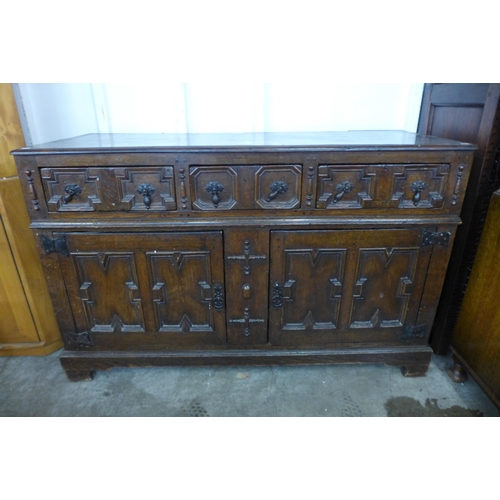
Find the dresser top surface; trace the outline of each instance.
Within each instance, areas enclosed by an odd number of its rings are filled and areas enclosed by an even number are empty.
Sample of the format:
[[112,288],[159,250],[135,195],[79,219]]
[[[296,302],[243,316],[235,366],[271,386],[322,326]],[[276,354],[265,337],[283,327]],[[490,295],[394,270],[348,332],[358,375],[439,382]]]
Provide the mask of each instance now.
[[136,152],[203,151],[218,151],[222,150],[243,152],[291,150],[348,150],[365,149],[380,150],[403,149],[431,150],[450,149],[475,150],[474,145],[431,136],[425,136],[403,131],[384,131],[311,132],[257,133],[207,133],[175,134],[89,134],[18,149],[11,153],[15,155],[80,153],[93,152]]

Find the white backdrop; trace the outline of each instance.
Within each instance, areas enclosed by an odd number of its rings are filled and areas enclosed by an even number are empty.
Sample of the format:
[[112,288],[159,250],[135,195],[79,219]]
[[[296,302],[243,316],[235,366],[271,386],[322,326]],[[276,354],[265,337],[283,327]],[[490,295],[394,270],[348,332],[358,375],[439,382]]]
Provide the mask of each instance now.
[[328,131],[357,130],[398,130],[416,131],[424,84],[397,84],[281,83],[232,83],[217,83],[171,84],[167,83],[119,84],[18,84],[16,88],[27,144],[30,145],[94,132],[113,133],[230,132]]

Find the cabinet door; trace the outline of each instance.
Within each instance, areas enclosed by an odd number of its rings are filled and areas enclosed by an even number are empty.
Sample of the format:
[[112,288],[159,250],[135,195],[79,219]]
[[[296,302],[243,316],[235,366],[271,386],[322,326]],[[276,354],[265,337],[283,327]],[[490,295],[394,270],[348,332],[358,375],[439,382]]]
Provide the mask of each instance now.
[[316,345],[349,343],[400,342],[406,332],[415,327],[431,253],[431,246],[421,246],[424,230],[419,229],[381,230],[321,231],[271,232],[270,343],[277,345]]
[[59,258],[75,320],[80,343],[120,349],[137,347],[144,348],[169,345],[180,346],[223,343],[226,339],[225,326],[222,248],[222,232],[202,233],[114,234],[67,234],[62,236],[66,241],[68,257],[60,254]]

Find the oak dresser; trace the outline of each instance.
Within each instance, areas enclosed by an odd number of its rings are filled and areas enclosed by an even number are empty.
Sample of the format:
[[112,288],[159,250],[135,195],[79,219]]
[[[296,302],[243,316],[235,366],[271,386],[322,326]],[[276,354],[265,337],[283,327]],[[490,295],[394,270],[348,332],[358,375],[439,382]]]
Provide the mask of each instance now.
[[70,381],[91,379],[94,371],[119,366],[242,364],[382,363],[402,367],[405,376],[425,375],[432,355],[428,340],[452,247],[475,146],[469,144],[399,131],[334,133],[202,134],[91,134],[13,151],[41,260],[65,347],[60,359]]

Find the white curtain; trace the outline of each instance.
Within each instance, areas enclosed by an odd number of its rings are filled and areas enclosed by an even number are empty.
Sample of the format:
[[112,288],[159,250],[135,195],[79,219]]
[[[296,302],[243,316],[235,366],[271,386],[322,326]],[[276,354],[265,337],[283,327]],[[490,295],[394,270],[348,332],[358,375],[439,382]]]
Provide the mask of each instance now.
[[35,144],[88,133],[164,133],[312,131],[364,130],[399,130],[416,131],[424,84],[343,84],[327,82],[323,83],[232,83],[196,83],[184,84],[172,83],[114,84],[17,84],[17,92],[27,143]]

